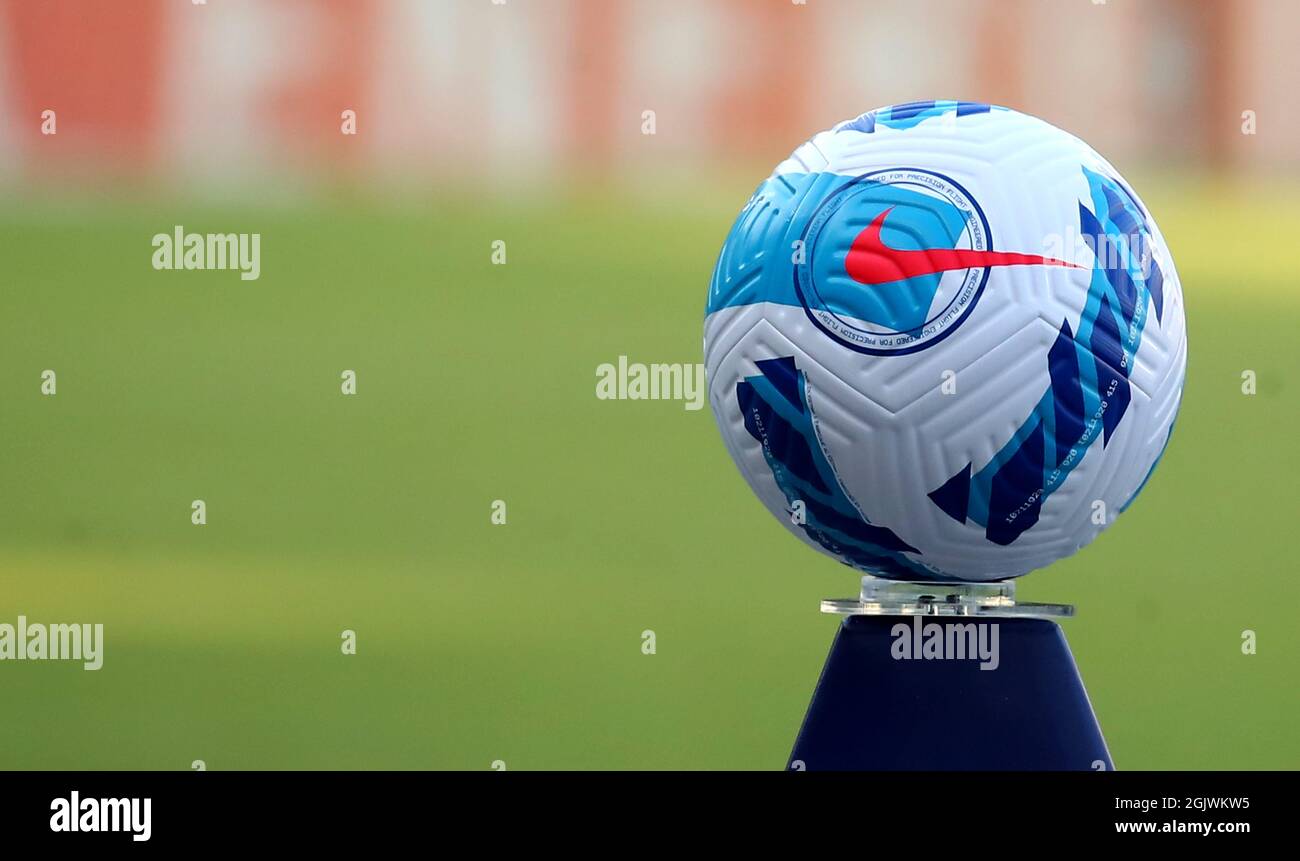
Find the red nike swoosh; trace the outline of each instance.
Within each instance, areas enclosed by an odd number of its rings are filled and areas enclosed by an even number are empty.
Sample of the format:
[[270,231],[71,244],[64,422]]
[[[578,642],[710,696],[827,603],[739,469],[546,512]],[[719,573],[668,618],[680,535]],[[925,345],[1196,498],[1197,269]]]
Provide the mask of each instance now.
[[963,249],[936,248],[915,250],[902,250],[888,247],[881,238],[881,229],[893,206],[881,212],[856,238],[847,254],[845,268],[850,277],[858,282],[870,285],[887,283],[946,271],[980,267],[1023,265],[1041,265],[1074,268],[1085,268],[1063,260],[1036,255]]

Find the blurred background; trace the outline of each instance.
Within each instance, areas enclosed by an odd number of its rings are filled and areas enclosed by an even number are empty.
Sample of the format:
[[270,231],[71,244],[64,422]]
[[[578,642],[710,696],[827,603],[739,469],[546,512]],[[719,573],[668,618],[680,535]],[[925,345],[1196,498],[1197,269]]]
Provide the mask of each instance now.
[[[1300,115],[1289,109],[1300,75],[1291,37],[1300,27],[1300,10],[1289,0],[1037,0],[874,2],[833,0],[284,0],[280,2],[160,0],[5,0],[0,25],[5,55],[0,103],[10,117],[0,141],[5,171],[12,179],[43,172],[125,169],[171,182],[202,185],[248,182],[250,177],[387,179],[397,183],[452,177],[511,182],[573,170],[619,176],[652,174],[667,167],[771,162],[814,131],[883,103],[971,96],[1029,111],[1082,136],[1115,162],[1268,170],[1300,164]],[[56,107],[61,117],[58,139],[47,141],[31,118]],[[359,115],[355,140],[339,134],[339,113],[349,107]],[[650,109],[659,116],[654,141],[646,141],[640,115]],[[1242,135],[1242,113],[1262,115],[1257,137]]]
[[[1021,582],[1023,598],[1077,603],[1066,629],[1119,768],[1298,768],[1294,544],[1296,452],[1300,151],[1299,6],[1286,0],[898,0],[280,0],[0,0],[0,621],[103,622],[104,669],[49,662],[0,663],[1,768],[388,768],[782,768],[836,626],[817,601],[856,593],[855,574],[795,542],[763,512],[728,459],[709,415],[670,401],[598,401],[594,369],[606,361],[699,362],[705,286],[733,216],[769,170],[812,133],[880,105],[937,97],[992,102],[1031,112],[1084,138],[1116,165],[1148,203],[1171,246],[1186,293],[1192,347],[1184,405],[1168,454],[1138,503],[1091,548]],[[261,233],[262,274],[153,271],[151,237],[178,224],[193,232]],[[339,393],[342,370],[357,370],[357,395]],[[57,396],[40,394],[43,370],[57,370]],[[357,632],[357,655],[340,654],[341,631]],[[193,499],[207,502],[208,524],[190,524]],[[506,501],[507,524],[490,523],[492,501]],[[1242,655],[1245,630],[1257,633],[1258,654]],[[1242,372],[1255,372],[1257,394],[1242,394]],[[491,261],[495,241],[509,249],[506,266]]]

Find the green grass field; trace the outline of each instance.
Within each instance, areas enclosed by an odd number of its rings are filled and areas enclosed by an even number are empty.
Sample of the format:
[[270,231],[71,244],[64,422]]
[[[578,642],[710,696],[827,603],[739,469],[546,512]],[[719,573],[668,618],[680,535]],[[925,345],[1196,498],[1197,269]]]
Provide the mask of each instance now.
[[[677,768],[781,769],[837,623],[817,610],[819,598],[855,594],[856,575],[796,542],[764,512],[727,457],[708,411],[688,412],[676,401],[597,401],[594,368],[607,360],[699,362],[704,289],[723,235],[754,183],[745,180],[701,193],[687,205],[670,195],[565,199],[560,205],[452,194],[388,203],[347,195],[245,210],[102,196],[74,204],[12,203],[0,211],[0,404],[0,621],[104,622],[104,669],[49,662],[0,663],[5,728],[0,768],[186,769],[199,758],[211,769],[286,768],[486,769]],[[1295,347],[1300,318],[1295,244],[1300,218],[1281,189],[1234,195],[1191,182],[1142,182],[1178,262],[1189,312],[1190,362],[1182,415],[1166,458],[1137,504],[1091,548],[1022,582],[1023,598],[1075,602],[1080,616],[1064,624],[1119,768],[1299,768],[1295,524],[1300,383]],[[244,283],[232,272],[178,273],[150,269],[150,237],[179,223],[190,230],[262,233],[262,279]],[[358,395],[339,394],[342,370],[358,371]],[[508,525],[489,524],[491,500],[507,501]],[[58,395],[40,395],[40,373],[57,370]],[[190,524],[192,499],[207,501],[208,525]],[[506,240],[509,264],[490,265],[492,240]],[[358,632],[358,655],[340,654],[342,630]],[[1242,630],[1258,632],[1258,655],[1241,655]],[[1258,395],[1241,394],[1242,370],[1258,372]],[[656,632],[657,655],[641,654],[643,630]]]

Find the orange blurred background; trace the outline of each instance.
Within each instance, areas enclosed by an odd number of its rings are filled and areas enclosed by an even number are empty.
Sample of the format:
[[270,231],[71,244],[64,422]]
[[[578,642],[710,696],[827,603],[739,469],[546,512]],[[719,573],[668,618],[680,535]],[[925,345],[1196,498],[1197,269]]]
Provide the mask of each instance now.
[[[1300,5],[1286,0],[1109,0],[852,2],[848,0],[505,0],[210,0],[0,0],[0,107],[10,120],[0,132],[0,176],[11,181],[109,170],[206,181],[285,175],[431,177],[654,170],[659,165],[701,165],[738,159],[774,163],[810,133],[879,105],[918,99],[959,98],[1005,104],[1043,117],[1079,135],[1114,161],[1225,169],[1294,169],[1300,162],[1300,114],[1286,108],[1300,84],[1293,34],[1300,31]],[[355,110],[357,135],[341,134],[344,110]],[[57,134],[42,134],[42,111],[55,111]],[[1259,134],[1242,134],[1245,111],[1255,111]],[[655,136],[643,135],[644,111],[655,111]]]

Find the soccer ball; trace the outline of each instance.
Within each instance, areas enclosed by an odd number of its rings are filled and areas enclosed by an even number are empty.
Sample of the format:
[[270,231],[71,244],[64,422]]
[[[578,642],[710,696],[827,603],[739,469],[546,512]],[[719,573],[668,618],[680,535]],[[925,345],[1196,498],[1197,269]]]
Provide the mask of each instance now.
[[970,102],[936,101],[882,107],[816,135],[777,167],[742,209],[719,255],[707,302],[704,345],[710,404],[732,459],[766,507],[803,541],[853,567],[889,579],[928,581],[986,581],[1018,576],[1076,552],[1114,520],[1141,490],[1168,443],[1181,399],[1187,349],[1182,290],[1166,245],[1147,208],[1112,166],[1081,140],[1043,121],[1005,108]]

